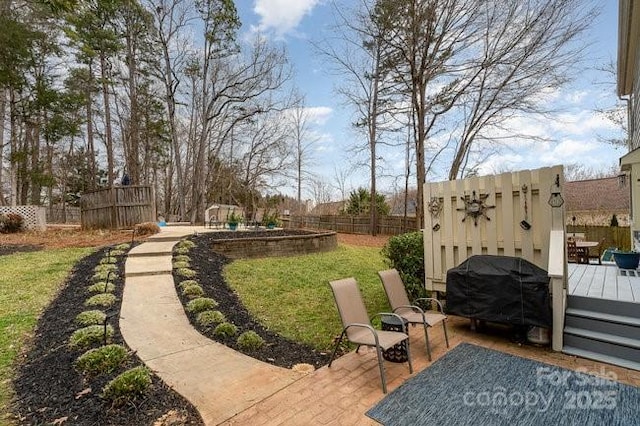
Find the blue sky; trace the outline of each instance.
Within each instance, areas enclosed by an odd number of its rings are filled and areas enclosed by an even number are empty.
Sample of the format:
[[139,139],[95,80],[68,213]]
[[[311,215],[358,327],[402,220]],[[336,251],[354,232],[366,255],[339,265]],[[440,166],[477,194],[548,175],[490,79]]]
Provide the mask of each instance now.
[[[306,97],[306,105],[314,112],[313,130],[318,138],[313,147],[312,172],[326,182],[334,182],[334,168],[352,170],[349,180],[350,188],[368,185],[368,170],[354,167],[347,149],[359,135],[350,130],[350,111],[344,108],[340,98],[334,93],[335,77],[330,73],[325,59],[317,55],[309,40],[321,40],[333,22],[331,7],[328,0],[238,0],[236,4],[242,23],[243,36],[258,32],[275,42],[285,44],[295,71],[295,84]],[[599,138],[618,134],[616,127],[596,113],[595,109],[614,105],[616,100],[614,78],[594,70],[583,73],[572,85],[560,91],[544,94],[547,103],[562,110],[555,119],[543,122],[523,120],[513,123],[519,130],[552,139],[554,142],[514,142],[511,148],[502,150],[489,158],[480,169],[482,174],[542,167],[557,164],[582,164],[587,168],[596,170],[607,169],[616,164],[623,151],[599,141]],[[586,36],[590,44],[587,54],[588,64],[594,68],[615,59],[617,38],[617,1],[611,0],[586,2],[602,6],[601,14]],[[404,151],[397,148],[383,153],[383,175],[400,175],[404,165]],[[381,178],[382,190],[392,191],[395,181],[391,178]],[[428,180],[437,181],[446,179],[445,169],[437,170]]]

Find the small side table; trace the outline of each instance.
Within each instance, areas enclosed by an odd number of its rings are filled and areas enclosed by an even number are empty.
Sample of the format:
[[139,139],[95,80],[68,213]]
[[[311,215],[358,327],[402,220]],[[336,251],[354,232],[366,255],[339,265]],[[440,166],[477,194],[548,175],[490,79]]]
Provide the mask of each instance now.
[[[389,362],[403,363],[408,361],[408,354],[405,340],[382,352],[383,358]],[[403,318],[400,322],[397,317],[389,316],[382,316],[381,321],[381,329],[387,331],[394,331],[408,333],[408,322]]]

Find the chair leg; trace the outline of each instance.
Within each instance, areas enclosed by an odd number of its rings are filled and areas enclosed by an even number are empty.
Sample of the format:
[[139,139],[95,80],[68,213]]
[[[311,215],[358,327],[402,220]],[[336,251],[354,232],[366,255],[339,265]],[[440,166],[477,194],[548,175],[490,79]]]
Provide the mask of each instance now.
[[432,360],[431,355],[430,346],[427,328],[428,328],[428,325],[425,323],[424,325],[423,323],[425,335],[425,340],[428,358],[429,362],[430,361]]
[[339,339],[335,347],[330,359],[329,364],[328,362],[328,367],[331,367],[332,362],[334,359],[340,344],[345,334],[345,332],[344,330],[341,334]]
[[359,353],[359,348],[360,350],[361,345],[358,345],[355,352],[358,353]]
[[381,348],[378,346],[376,346],[376,350],[378,362],[381,378],[383,393],[385,394],[387,393],[386,382],[385,372],[382,357]]
[[443,320],[442,322],[444,333],[446,344],[447,348],[449,348],[449,343],[447,330],[446,325],[446,320]]
[[410,374],[414,373],[413,372],[412,362],[409,338],[407,338],[406,341],[407,358],[408,360]]

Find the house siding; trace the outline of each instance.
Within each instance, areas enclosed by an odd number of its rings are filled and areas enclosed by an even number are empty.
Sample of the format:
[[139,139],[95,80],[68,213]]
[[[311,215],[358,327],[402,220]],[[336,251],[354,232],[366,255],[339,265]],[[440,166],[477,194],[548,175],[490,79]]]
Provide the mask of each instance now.
[[640,105],[638,104],[640,100],[640,43],[638,43],[636,50],[636,61],[633,80],[633,91],[630,100],[630,118],[629,123],[630,127],[629,132],[631,151],[640,147]]

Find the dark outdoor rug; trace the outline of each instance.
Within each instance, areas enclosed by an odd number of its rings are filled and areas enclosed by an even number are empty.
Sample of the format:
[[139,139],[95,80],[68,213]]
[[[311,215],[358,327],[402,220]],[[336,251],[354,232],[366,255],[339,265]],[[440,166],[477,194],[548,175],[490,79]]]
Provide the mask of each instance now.
[[365,414],[384,425],[507,425],[511,426],[520,425],[640,425],[640,389],[607,379],[615,379],[615,374],[609,370],[576,372],[469,344],[462,343],[428,368],[405,382]]

